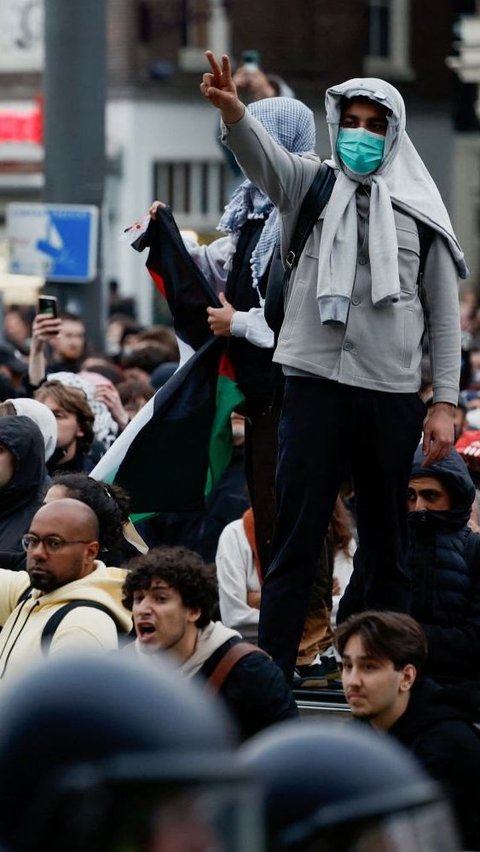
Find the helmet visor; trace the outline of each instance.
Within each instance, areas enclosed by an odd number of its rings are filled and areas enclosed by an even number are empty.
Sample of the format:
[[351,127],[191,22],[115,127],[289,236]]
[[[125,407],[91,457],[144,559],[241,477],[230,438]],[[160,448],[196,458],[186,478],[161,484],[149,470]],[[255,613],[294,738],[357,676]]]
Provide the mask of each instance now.
[[129,791],[128,796],[117,797],[109,810],[109,819],[104,825],[104,839],[101,852],[180,852],[243,852],[258,832],[258,847],[253,842],[253,849],[261,850],[259,825],[253,826],[255,808],[246,807],[248,796],[241,783],[217,784],[210,782],[199,786],[145,791]]
[[351,846],[351,852],[403,852],[407,849],[411,852],[452,852],[459,848],[458,839],[449,810],[443,803],[433,803],[408,811],[402,812],[383,818],[378,824],[365,829],[359,839]]
[[[80,767],[65,774],[48,794],[37,798],[35,819],[26,820],[24,848],[33,851],[48,848],[50,852],[83,852],[87,849],[91,852],[243,852],[247,849],[259,852],[264,848],[258,785],[252,777],[211,761],[212,767],[197,759],[187,779],[182,759],[176,762],[166,755],[163,768],[149,765],[148,757],[143,759],[143,774],[138,769],[137,760],[130,765],[119,762],[119,770],[111,774],[86,767]],[[133,770],[130,778],[126,777],[127,770]]]
[[305,852],[406,852],[454,852],[460,848],[458,837],[449,808],[442,802],[434,802],[419,807],[372,819],[359,824],[341,825],[311,839],[311,842],[291,847],[301,849]]

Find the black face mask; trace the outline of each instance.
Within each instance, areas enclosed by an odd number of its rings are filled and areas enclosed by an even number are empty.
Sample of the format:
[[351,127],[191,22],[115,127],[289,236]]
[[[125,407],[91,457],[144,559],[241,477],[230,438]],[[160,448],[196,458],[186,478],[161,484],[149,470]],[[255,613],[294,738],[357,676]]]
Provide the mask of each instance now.
[[66,454],[68,448],[60,447],[56,447],[56,448],[52,455],[48,461],[47,466],[49,471],[55,468],[61,461]]

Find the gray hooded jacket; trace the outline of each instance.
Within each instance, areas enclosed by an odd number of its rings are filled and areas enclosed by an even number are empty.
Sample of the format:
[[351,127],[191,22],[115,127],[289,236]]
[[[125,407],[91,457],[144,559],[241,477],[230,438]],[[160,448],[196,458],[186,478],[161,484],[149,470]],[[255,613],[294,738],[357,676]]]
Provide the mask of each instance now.
[[[378,79],[355,79],[326,91],[326,109],[333,154],[329,164],[336,169],[337,179],[332,196],[310,236],[290,282],[285,317],[274,359],[283,365],[285,374],[317,376],[351,385],[389,392],[417,392],[420,386],[423,333],[428,332],[432,364],[434,401],[457,404],[460,363],[460,329],[457,285],[459,276],[464,277],[469,273],[438,190],[405,131],[405,105],[396,88]],[[247,111],[241,120],[225,129],[224,140],[235,154],[248,178],[267,194],[282,214],[281,227],[282,252],[285,256],[302,201],[320,165],[317,157],[290,154],[273,140]],[[335,153],[342,98],[362,94],[390,109],[383,162],[374,175],[356,176],[342,165]],[[322,291],[349,299],[345,323],[322,322],[318,302]],[[434,230],[434,238],[428,253],[420,294],[417,284],[420,256],[419,238],[415,218],[422,220]],[[395,298],[374,298],[381,287]],[[340,266],[343,275],[335,275]]]

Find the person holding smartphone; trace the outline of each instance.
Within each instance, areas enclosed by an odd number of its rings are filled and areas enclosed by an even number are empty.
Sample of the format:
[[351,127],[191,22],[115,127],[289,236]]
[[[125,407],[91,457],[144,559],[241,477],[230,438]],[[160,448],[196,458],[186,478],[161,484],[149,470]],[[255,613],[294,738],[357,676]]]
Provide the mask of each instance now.
[[39,296],[38,312],[33,321],[32,328],[31,346],[29,355],[28,378],[31,388],[37,388],[45,378],[46,374],[47,360],[45,354],[45,348],[52,338],[60,333],[62,323],[57,314],[57,303],[55,297]]
[[32,336],[29,360],[28,378],[31,388],[35,389],[45,380],[47,373],[53,369],[57,371],[64,370],[77,373],[85,353],[85,342],[86,332],[83,320],[76,315],[65,313],[59,316],[55,297],[49,296],[40,296],[38,310],[32,325]]

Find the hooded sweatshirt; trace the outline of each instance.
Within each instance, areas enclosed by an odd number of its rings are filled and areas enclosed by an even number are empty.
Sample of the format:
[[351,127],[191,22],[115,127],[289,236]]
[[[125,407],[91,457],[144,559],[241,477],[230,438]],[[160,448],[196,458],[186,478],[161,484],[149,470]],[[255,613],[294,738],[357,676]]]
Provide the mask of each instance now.
[[[423,455],[420,445],[414,455],[411,477],[435,476],[444,484],[452,498],[452,509],[443,511],[426,510],[408,513],[409,535],[407,565],[412,585],[412,604],[410,614],[423,626],[428,642],[428,655],[424,671],[428,676],[443,681],[478,680],[480,675],[480,537],[467,526],[475,491],[468,469],[457,451],[453,449],[446,458],[426,468],[421,467]],[[354,561],[354,570],[349,584],[340,601],[337,620],[339,624],[350,615],[363,610],[364,567],[357,552]]]
[[[437,188],[405,131],[405,107],[399,91],[384,81],[366,78],[347,82],[328,90],[326,98],[327,118],[333,147],[330,162],[338,177],[330,200],[312,231],[291,278],[287,294],[285,318],[274,357],[288,375],[317,376],[354,386],[389,392],[417,393],[421,380],[422,338],[427,325],[432,356],[434,402],[457,403],[460,362],[460,334],[457,279],[468,275],[465,262]],[[301,205],[319,167],[315,158],[290,153],[277,144],[247,110],[241,120],[225,129],[224,139],[236,156],[248,178],[269,196],[281,212],[281,250],[285,258]],[[337,158],[336,145],[342,98],[363,95],[389,108],[384,160],[373,175],[361,176],[349,171]],[[419,291],[420,240],[415,218],[427,223],[435,234],[426,259],[421,295]]]
[[443,688],[429,680],[419,680],[414,684],[406,711],[389,730],[389,734],[411,751],[430,775],[442,785],[451,802],[462,837],[462,849],[480,850],[480,790],[478,782],[478,768],[480,760],[480,733],[477,726],[480,718],[480,693],[478,689],[460,687]]
[[[258,649],[239,660],[229,672],[221,686],[219,692],[237,726],[240,737],[244,739],[269,726],[290,718],[298,718],[298,712],[292,692],[280,669],[265,653]],[[232,645],[242,640],[240,634],[219,622],[209,622],[203,629],[199,630],[195,649],[193,654],[178,667],[182,677],[208,680]],[[141,644],[137,639],[132,649],[142,655]],[[126,650],[131,652],[131,645]]]
[[22,551],[21,538],[28,530],[32,517],[43,502],[43,491],[45,476],[45,447],[43,438],[39,428],[29,417],[19,415],[0,417],[0,442],[12,453],[14,460],[14,472],[10,480],[0,491],[0,551]]
[[425,510],[408,514],[410,537],[407,562],[412,579],[412,604],[411,615],[421,623],[427,636],[429,651],[426,672],[434,677],[447,680],[463,678],[480,679],[480,536],[467,526],[475,493],[475,489],[467,466],[454,448],[446,458],[426,468],[422,467],[423,454],[420,446],[416,451],[412,467],[411,477],[433,476],[440,480],[451,496],[452,506],[450,510],[440,511]]
[[33,589],[27,598],[18,603],[19,599],[31,585],[28,572],[0,570],[0,624],[2,628],[0,635],[0,689],[13,681],[27,669],[43,657],[41,642],[42,631],[52,615],[61,607],[71,601],[84,599],[104,604],[111,611],[115,621],[108,614],[90,607],[78,607],[69,612],[60,623],[52,639],[49,653],[80,651],[109,651],[118,648],[118,635],[116,623],[124,627],[126,633],[131,627],[131,614],[121,603],[121,590],[126,574],[125,570],[105,566],[103,562],[96,560],[94,570],[86,576],[66,584],[48,593]]
[[52,411],[43,403],[37,400],[26,397],[16,397],[5,401],[11,403],[15,409],[17,415],[26,416],[35,422],[41,431],[45,447],[45,461],[47,462],[53,454],[57,443],[58,433],[57,421]]

